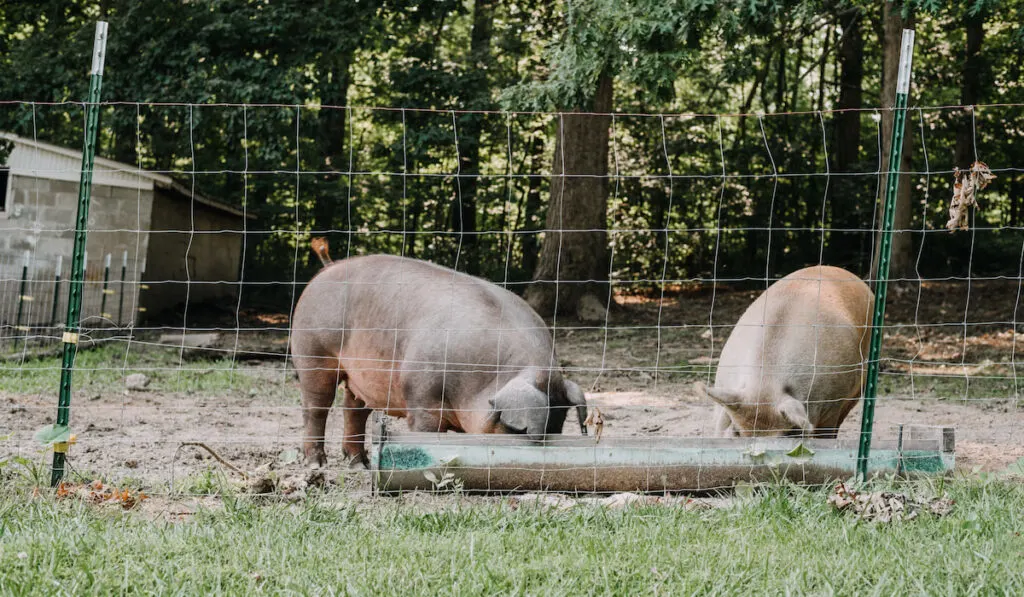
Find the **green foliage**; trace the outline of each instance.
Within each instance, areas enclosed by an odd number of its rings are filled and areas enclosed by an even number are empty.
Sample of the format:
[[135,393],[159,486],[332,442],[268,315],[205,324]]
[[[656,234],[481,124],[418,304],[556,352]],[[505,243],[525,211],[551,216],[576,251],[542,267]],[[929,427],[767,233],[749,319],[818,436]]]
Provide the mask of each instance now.
[[[863,107],[881,105],[881,10],[871,3],[782,0],[767,2],[686,0],[455,2],[337,0],[321,4],[219,0],[173,3],[150,0],[7,2],[0,9],[0,99],[24,101],[0,105],[0,129],[74,147],[81,141],[82,113],[93,24],[99,17],[111,21],[99,155],[171,174],[204,194],[254,213],[244,267],[245,280],[270,283],[242,299],[290,307],[295,281],[305,281],[319,267],[307,246],[311,235],[327,235],[336,256],[372,252],[401,253],[453,265],[520,288],[533,274],[549,187],[555,129],[551,115],[490,113],[495,109],[573,109],[587,106],[601,74],[615,77],[615,95],[608,222],[614,250],[613,277],[641,291],[661,282],[715,277],[740,281],[769,277],[821,260],[867,274],[878,185],[878,128],[869,110],[861,114],[859,139],[841,138],[835,113],[841,73],[836,54],[851,14],[859,16],[863,38]],[[934,257],[919,264],[925,276],[1017,274],[1024,209],[1021,132],[1012,126],[1020,110],[1010,106],[977,111],[925,110],[908,115],[915,145],[913,213],[914,248]],[[912,105],[954,105],[960,103],[966,22],[983,18],[985,38],[977,65],[984,103],[1023,103],[1024,5],[1020,1],[919,2],[899,5],[915,15],[918,33]],[[942,233],[958,129],[970,124],[978,155],[1000,176],[981,198],[974,239]],[[857,145],[857,159],[842,174],[834,169],[839,144]],[[737,114],[746,116],[664,117],[674,113]]]

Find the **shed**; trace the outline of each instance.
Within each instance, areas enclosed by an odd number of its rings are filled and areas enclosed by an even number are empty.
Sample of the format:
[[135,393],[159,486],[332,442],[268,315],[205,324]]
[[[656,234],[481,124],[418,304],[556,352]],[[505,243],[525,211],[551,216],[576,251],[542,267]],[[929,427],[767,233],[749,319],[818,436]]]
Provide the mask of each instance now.
[[[145,171],[136,166],[96,157],[88,226],[85,294],[82,315],[83,325],[131,325],[143,318],[188,304],[189,308],[203,303],[235,301],[238,297],[246,215],[242,210],[203,196],[160,173]],[[45,326],[64,321],[68,286],[56,278],[69,276],[81,167],[81,151],[0,132],[0,142],[7,146],[6,160],[0,160],[0,323],[9,326]],[[28,274],[24,296],[21,292],[23,271]],[[16,322],[20,303],[21,320]]]

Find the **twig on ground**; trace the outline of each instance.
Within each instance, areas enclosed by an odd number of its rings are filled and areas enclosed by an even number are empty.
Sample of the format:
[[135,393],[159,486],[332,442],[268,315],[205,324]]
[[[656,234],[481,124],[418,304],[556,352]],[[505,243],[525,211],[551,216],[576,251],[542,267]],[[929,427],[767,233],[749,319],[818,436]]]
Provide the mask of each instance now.
[[239,474],[246,480],[250,477],[248,474],[239,468],[227,461],[215,451],[204,443],[202,442],[182,442],[179,447],[192,446],[201,448],[205,450],[219,462],[229,469]]

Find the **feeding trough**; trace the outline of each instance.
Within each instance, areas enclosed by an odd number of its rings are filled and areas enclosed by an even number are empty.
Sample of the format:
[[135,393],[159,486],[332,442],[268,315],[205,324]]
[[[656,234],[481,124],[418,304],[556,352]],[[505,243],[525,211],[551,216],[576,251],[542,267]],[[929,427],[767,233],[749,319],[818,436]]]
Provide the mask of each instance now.
[[[785,479],[802,484],[821,484],[855,475],[858,448],[857,441],[790,438],[644,438],[616,437],[556,436],[540,444],[515,435],[476,435],[449,433],[420,433],[394,429],[383,416],[374,423],[370,456],[375,491],[385,493],[434,489],[439,479],[448,479],[447,484],[459,484],[464,491],[481,493],[527,491],[584,492],[589,493],[703,491],[728,488],[738,483],[761,482]],[[877,443],[870,453],[869,470],[873,473],[903,474],[908,476],[945,474],[954,468],[954,434],[952,428],[906,426],[900,426],[896,440]]]

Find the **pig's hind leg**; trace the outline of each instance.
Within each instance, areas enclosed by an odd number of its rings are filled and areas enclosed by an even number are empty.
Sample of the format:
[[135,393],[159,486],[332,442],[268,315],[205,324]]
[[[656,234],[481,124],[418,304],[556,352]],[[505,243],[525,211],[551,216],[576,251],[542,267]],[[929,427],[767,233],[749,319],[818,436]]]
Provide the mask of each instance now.
[[358,399],[346,385],[343,390],[344,427],[343,440],[343,451],[347,458],[351,459],[353,465],[362,465],[368,468],[369,464],[365,448],[365,437],[367,421],[372,410],[368,408],[363,400]]
[[337,360],[323,357],[295,357],[294,362],[299,375],[301,394],[304,429],[303,440],[303,450],[307,463],[321,467],[326,465],[325,439],[327,418],[335,397],[340,378]]

